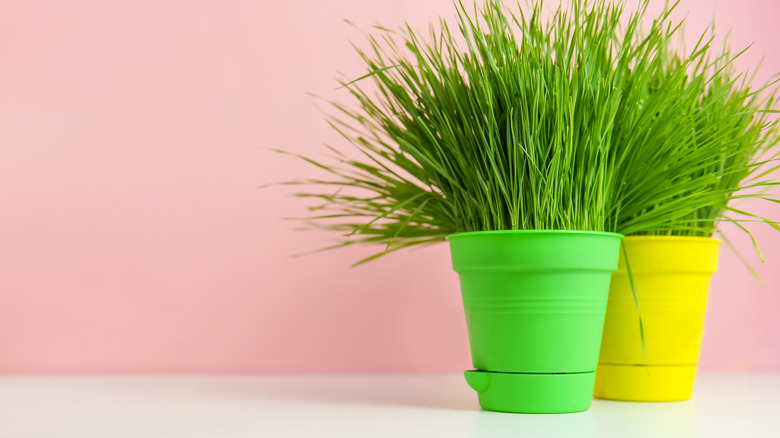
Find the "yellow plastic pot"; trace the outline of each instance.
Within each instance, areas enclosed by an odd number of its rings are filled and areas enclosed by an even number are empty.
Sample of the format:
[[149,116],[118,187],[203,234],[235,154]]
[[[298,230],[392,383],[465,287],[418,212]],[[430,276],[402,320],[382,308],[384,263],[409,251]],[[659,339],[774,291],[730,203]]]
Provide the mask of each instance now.
[[[612,276],[603,336],[595,382],[595,398],[630,401],[676,401],[689,399],[692,395],[697,362],[699,357],[710,278],[717,268],[719,241],[711,238],[668,236],[630,236],[625,238],[624,245],[636,289],[639,311],[635,302],[622,249],[618,269]],[[638,312],[641,311],[644,334],[646,365],[643,359]]]

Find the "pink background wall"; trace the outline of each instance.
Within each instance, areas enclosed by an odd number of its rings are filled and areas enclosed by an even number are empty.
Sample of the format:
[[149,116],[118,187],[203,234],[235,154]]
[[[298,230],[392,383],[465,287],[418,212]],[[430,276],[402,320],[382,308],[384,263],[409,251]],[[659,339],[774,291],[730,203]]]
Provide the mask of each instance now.
[[[258,184],[308,175],[309,167],[267,151],[268,146],[318,154],[322,140],[336,141],[305,91],[336,97],[334,77],[339,70],[353,77],[362,73],[347,40],[361,35],[341,21],[346,16],[365,28],[376,21],[395,26],[405,18],[417,26],[452,12],[450,0],[170,1],[3,1],[0,17],[0,323],[0,371],[9,372],[212,372],[457,371],[470,366],[456,275],[450,269],[447,245],[396,254],[357,269],[348,266],[368,251],[354,248],[294,260],[286,256],[325,245],[328,235],[292,232],[293,225],[278,218],[304,214],[303,202],[286,197],[283,189],[254,190]],[[712,292],[701,366],[711,370],[780,370],[780,235],[765,227],[755,227],[769,264],[758,267],[768,286],[761,288],[731,253],[724,252]],[[691,10],[691,35],[708,23],[716,3],[720,30],[733,26],[736,45],[756,44],[744,61],[753,63],[766,54],[764,73],[780,71],[779,3],[771,0],[684,0],[682,8]],[[762,206],[762,213],[780,218],[778,206]],[[749,242],[738,236],[741,246],[750,254]]]

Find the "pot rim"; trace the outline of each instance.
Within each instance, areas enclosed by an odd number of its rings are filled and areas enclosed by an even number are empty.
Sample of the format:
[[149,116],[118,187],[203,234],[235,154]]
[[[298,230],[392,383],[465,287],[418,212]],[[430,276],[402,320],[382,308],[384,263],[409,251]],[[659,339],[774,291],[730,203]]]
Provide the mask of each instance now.
[[584,235],[610,237],[616,237],[622,239],[627,236],[618,233],[603,231],[570,230],[550,229],[534,229],[532,230],[496,230],[474,231],[454,233],[446,236],[446,240],[450,240],[454,238],[459,238],[483,235],[499,235],[503,234],[508,235],[523,235],[521,234],[532,235],[546,234],[553,235]]
[[634,241],[650,241],[654,240],[663,241],[687,241],[704,243],[705,242],[711,242],[717,244],[721,244],[722,240],[713,237],[691,236],[670,236],[648,235],[629,235],[625,236],[625,240]]

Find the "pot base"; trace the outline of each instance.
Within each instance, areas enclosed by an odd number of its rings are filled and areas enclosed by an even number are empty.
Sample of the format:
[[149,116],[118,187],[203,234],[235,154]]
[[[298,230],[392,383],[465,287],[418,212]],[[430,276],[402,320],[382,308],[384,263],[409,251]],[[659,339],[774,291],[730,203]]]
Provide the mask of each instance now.
[[595,372],[560,374],[534,374],[493,372],[478,370],[469,370],[464,373],[469,386],[478,392],[480,406],[486,410],[513,413],[569,413],[585,411],[590,407],[595,376]]
[[599,364],[596,375],[594,397],[602,399],[625,401],[652,402],[681,401],[691,399],[696,371],[696,365],[613,365]]

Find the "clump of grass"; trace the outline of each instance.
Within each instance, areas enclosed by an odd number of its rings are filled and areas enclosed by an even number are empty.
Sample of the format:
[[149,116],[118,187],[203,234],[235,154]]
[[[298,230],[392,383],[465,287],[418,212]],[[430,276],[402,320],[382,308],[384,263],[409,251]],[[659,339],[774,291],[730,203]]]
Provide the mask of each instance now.
[[739,184],[761,165],[756,152],[767,150],[776,137],[774,130],[758,112],[758,98],[746,86],[738,87],[729,70],[732,58],[728,52],[710,61],[710,41],[702,39],[689,56],[676,55],[670,48],[679,29],[670,18],[671,7],[658,16],[648,31],[641,29],[648,2],[644,1],[636,12],[625,13],[623,3],[571,1],[568,9],[561,7],[546,21],[539,1],[529,11],[513,13],[496,0],[490,0],[479,10],[457,5],[457,33],[443,20],[424,37],[407,26],[396,32],[381,28],[369,40],[371,51],[356,49],[368,72],[358,80],[341,82],[358,109],[334,102],[335,113],[328,121],[360,153],[361,159],[352,159],[335,148],[332,162],[303,158],[330,174],[330,178],[293,181],[322,189],[298,194],[322,200],[309,222],[345,234],[341,246],[356,243],[382,244],[385,249],[368,260],[401,248],[444,240],[446,235],[465,231],[543,229],[614,231],[626,234],[684,232],[709,234],[733,198],[747,196]]
[[[727,46],[718,56],[713,56],[708,44],[701,39],[688,58],[682,59],[675,53],[662,53],[657,59],[658,67],[631,81],[626,93],[640,95],[641,105],[632,105],[619,115],[616,125],[618,147],[631,152],[626,161],[621,163],[623,183],[627,186],[623,202],[630,207],[622,209],[616,229],[625,234],[675,235],[711,237],[716,230],[719,222],[730,222],[750,234],[741,222],[764,222],[779,230],[775,221],[735,208],[731,200],[754,198],[779,202],[765,192],[778,184],[769,177],[776,168],[778,154],[772,150],[780,140],[777,119],[772,120],[777,91],[775,81],[751,91],[751,78],[745,73],[737,73],[733,64],[740,54],[732,55]],[[648,217],[662,216],[672,208],[682,216],[647,227]],[[660,191],[678,194],[664,199],[652,195]],[[738,214],[737,218],[726,217],[729,212]]]

